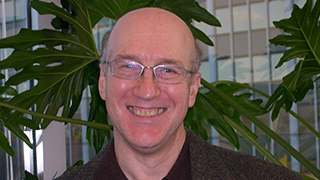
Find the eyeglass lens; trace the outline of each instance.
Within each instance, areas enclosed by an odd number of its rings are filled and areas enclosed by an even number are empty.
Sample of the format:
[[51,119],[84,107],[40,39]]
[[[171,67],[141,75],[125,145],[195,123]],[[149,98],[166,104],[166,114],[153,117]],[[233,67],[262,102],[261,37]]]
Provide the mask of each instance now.
[[115,60],[110,63],[111,71],[113,76],[115,76],[119,78],[131,80],[139,78],[142,73],[143,73],[144,69],[152,69],[157,80],[158,81],[162,83],[172,84],[176,84],[181,83],[184,81],[185,77],[187,71],[183,68],[178,66],[168,65],[161,65],[154,67],[146,67],[136,62],[121,60]]

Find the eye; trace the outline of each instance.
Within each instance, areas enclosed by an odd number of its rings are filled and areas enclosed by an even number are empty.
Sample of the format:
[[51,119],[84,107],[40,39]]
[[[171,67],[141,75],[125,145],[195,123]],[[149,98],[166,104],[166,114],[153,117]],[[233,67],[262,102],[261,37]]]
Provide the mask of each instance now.
[[175,66],[169,66],[163,65],[165,66],[158,66],[156,69],[156,73],[158,78],[162,80],[167,79],[171,79],[176,78],[182,75],[183,77],[183,69],[179,68],[181,67]]
[[163,68],[163,70],[162,71],[166,73],[176,73],[176,71],[172,68]]
[[134,65],[132,64],[124,64],[120,67],[123,68],[134,68]]
[[130,62],[125,62],[121,63],[121,65],[119,67],[119,69],[140,69],[138,64],[137,64]]
[[160,73],[169,74],[176,74],[177,72],[176,68],[172,67],[162,67],[158,69],[162,72]]

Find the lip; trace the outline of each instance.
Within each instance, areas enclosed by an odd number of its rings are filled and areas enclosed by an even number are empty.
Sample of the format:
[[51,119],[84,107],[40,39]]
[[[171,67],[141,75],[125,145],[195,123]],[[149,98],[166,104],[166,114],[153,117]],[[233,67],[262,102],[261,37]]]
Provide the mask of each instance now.
[[159,115],[166,111],[167,109],[162,107],[160,108],[143,108],[132,106],[128,106],[127,109],[133,114],[140,117],[151,117]]

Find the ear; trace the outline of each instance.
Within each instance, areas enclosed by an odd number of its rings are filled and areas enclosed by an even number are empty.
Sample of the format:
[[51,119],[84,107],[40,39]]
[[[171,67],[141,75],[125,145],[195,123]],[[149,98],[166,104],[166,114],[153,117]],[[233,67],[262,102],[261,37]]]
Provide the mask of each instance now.
[[192,81],[190,85],[190,89],[189,102],[189,106],[187,107],[192,107],[194,105],[198,91],[198,89],[200,85],[201,77],[201,73],[198,72],[193,75]]
[[101,62],[100,66],[100,70],[99,83],[98,85],[100,97],[104,100],[105,100],[105,94],[106,78],[105,74],[104,70],[105,72],[104,68],[105,68],[103,64]]

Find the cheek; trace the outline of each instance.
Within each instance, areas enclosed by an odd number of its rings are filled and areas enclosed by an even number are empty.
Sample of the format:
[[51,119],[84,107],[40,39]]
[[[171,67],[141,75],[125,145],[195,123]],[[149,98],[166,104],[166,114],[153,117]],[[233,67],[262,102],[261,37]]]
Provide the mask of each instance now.
[[128,99],[132,99],[130,95],[133,86],[131,81],[119,79],[120,78],[115,78],[111,76],[110,78],[107,78],[106,89],[106,100],[107,110],[109,111],[112,109],[114,111],[116,110],[117,112],[123,110],[122,104],[123,105],[124,103],[125,105],[128,100]]
[[176,85],[166,88],[165,88],[167,93],[170,98],[175,104],[177,106],[188,106],[189,96],[190,92],[188,86],[184,84],[180,84],[182,85]]
[[127,87],[126,83],[119,83],[122,81],[112,80],[112,78],[107,80],[106,87],[107,88],[105,93],[106,99],[106,107],[110,118],[113,124],[116,123],[116,124],[119,123],[118,119],[121,119],[123,114],[125,110],[122,105],[124,104],[125,96]]

